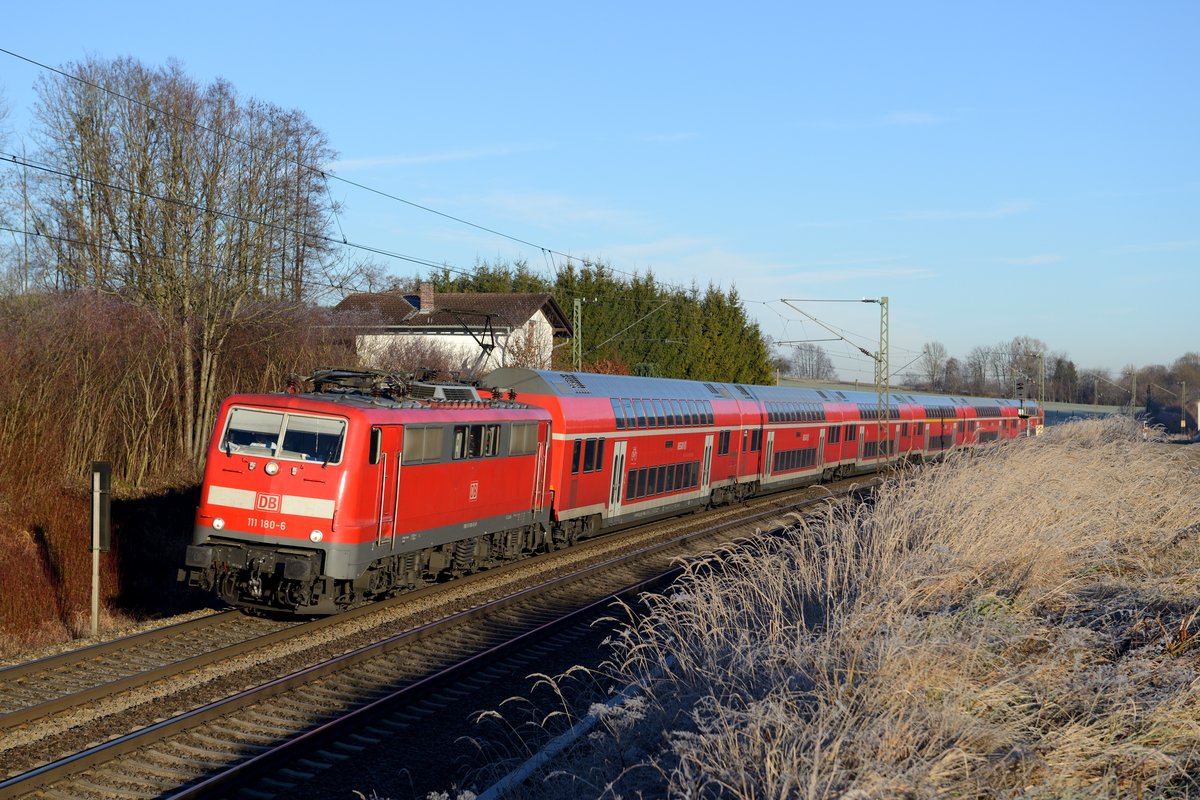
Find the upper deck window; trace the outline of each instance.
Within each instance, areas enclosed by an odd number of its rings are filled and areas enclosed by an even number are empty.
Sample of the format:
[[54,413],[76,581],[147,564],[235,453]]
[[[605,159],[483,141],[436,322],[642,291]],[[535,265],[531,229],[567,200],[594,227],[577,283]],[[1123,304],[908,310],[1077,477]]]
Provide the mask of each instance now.
[[235,407],[230,413],[220,449],[228,454],[239,453],[277,459],[336,463],[341,459],[346,423],[344,419]]

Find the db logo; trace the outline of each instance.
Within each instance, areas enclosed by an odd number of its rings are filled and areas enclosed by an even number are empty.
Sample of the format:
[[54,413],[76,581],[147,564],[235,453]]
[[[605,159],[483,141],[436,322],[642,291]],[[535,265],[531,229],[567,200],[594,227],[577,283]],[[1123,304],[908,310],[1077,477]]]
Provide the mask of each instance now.
[[280,510],[281,499],[280,495],[260,493],[256,495],[256,510],[276,512]]
[[476,501],[478,497],[478,490],[479,486],[478,481],[472,481],[469,486],[469,501],[472,502]]

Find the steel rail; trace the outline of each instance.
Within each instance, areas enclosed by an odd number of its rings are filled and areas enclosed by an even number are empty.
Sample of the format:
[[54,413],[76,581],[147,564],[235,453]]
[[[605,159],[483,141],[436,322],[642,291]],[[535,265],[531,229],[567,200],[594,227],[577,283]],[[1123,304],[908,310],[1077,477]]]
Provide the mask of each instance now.
[[[659,543],[598,562],[494,600],[361,647],[212,703],[208,704],[18,775],[0,781],[0,799],[32,792],[133,751],[230,714],[238,709],[284,693],[315,680],[469,621],[474,620],[571,582],[578,581],[606,569],[734,527],[816,504],[838,496],[832,493],[783,506],[777,505],[729,520],[723,520]],[[312,621],[322,626],[347,621],[347,614]],[[268,635],[274,640],[296,636],[295,626]],[[352,610],[360,615],[379,609],[380,603]],[[395,599],[407,599],[438,587],[427,587]],[[846,494],[863,490],[860,484],[844,490]],[[627,590],[607,595],[606,600]]]

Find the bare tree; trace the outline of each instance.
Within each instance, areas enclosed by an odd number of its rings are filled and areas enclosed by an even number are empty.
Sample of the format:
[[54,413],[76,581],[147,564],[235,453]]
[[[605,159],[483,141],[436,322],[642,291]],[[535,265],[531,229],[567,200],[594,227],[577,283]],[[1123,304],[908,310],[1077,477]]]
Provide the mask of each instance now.
[[457,350],[433,337],[411,336],[387,337],[387,341],[368,351],[364,359],[364,366],[397,374],[407,374],[422,370],[429,370],[448,373],[459,370],[461,355]]
[[1009,374],[1009,385],[1001,388],[1012,392],[1014,384],[1023,383],[1027,396],[1036,397],[1045,376],[1044,372],[1046,368],[1045,359],[1048,346],[1039,339],[1027,336],[1017,336],[1008,344]]
[[954,357],[950,357],[945,361],[944,372],[944,382],[941,390],[948,392],[961,392],[963,389],[963,382],[962,365],[960,361]]
[[945,376],[945,368],[948,356],[948,351],[942,343],[934,341],[923,345],[920,360],[922,378],[930,389],[939,389],[944,386]]
[[504,366],[533,369],[549,369],[551,365],[551,356],[553,343],[551,331],[547,328],[539,328],[531,320],[523,328],[515,329],[508,337],[504,355]]
[[983,394],[985,390],[988,370],[991,357],[990,351],[986,347],[976,346],[968,353],[966,362],[964,379],[966,384],[965,388],[971,393],[976,395]]
[[792,350],[791,365],[791,374],[797,378],[813,380],[831,380],[835,378],[836,374],[831,361],[823,348],[818,345],[806,342],[794,346]]
[[59,287],[118,294],[135,305],[150,310],[166,323],[164,337],[177,357],[165,388],[181,399],[176,443],[196,464],[202,458],[217,400],[217,377],[232,327],[256,321],[266,329],[276,308],[308,299],[324,281],[312,277],[332,265],[330,201],[318,166],[334,157],[323,134],[301,115],[255,101],[241,103],[229,83],[199,87],[175,64],[153,70],[132,59],[92,60],[66,68],[84,81],[53,75],[38,84],[39,158],[53,168],[38,182],[38,229],[53,255],[52,283]]

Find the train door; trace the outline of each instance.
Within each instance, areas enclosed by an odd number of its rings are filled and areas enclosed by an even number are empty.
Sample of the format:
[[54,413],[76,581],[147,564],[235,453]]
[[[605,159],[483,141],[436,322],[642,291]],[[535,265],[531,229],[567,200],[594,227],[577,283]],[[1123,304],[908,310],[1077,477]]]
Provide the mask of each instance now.
[[889,453],[889,457],[897,457],[901,452],[901,425],[897,423],[893,427],[893,436],[891,452]]
[[625,464],[627,441],[622,440],[615,443],[613,449],[610,494],[608,506],[610,518],[618,516],[621,510],[622,490],[624,484]]
[[382,426],[372,428],[371,456],[377,467],[376,516],[375,546],[389,546],[395,531],[395,524],[398,511],[402,445],[402,428],[398,426]]
[[546,503],[546,493],[548,461],[547,457],[548,425],[544,423],[538,423],[538,437],[535,468],[533,493],[531,501],[531,507],[535,512],[543,508]]
[[817,462],[816,466],[818,470],[823,469],[826,459],[825,455],[826,435],[826,429],[823,425],[819,430],[819,435],[817,453]]
[[714,435],[706,435],[705,440],[703,458],[701,466],[701,485],[700,487],[702,496],[706,495],[710,492],[711,472],[711,465],[714,439]]
[[762,474],[764,481],[771,476],[773,461],[773,456],[775,431],[768,431],[766,437],[766,444],[764,456],[762,464]]

